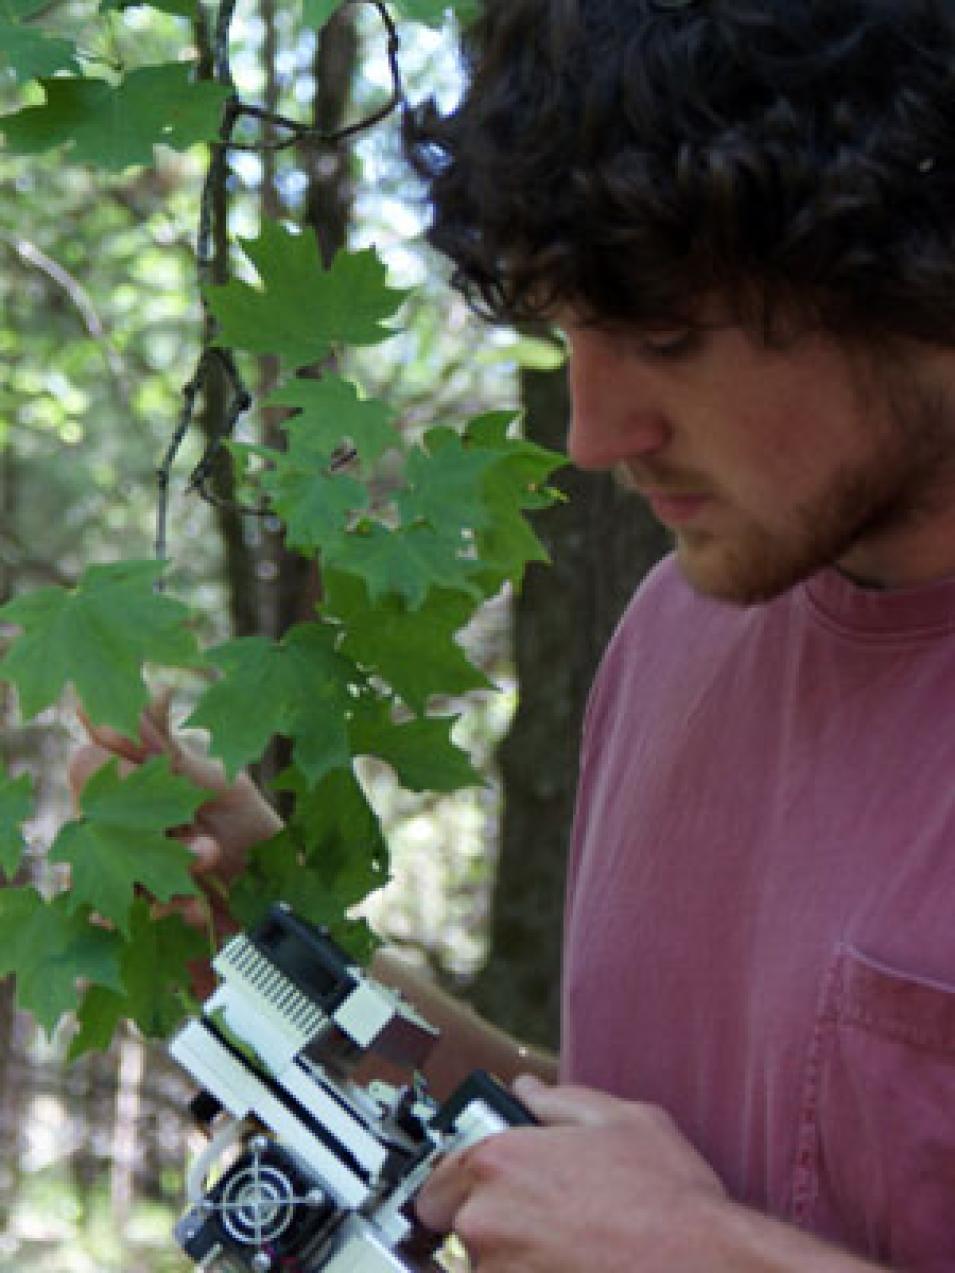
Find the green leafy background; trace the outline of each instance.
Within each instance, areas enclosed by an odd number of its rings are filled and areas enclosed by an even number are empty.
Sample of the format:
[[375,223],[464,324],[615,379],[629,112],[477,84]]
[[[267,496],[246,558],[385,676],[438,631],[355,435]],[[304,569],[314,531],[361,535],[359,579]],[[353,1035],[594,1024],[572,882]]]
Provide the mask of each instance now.
[[[287,898],[358,951],[367,952],[372,935],[351,909],[390,877],[387,839],[355,767],[358,758],[373,757],[409,792],[450,792],[483,781],[456,735],[460,695],[492,686],[460,642],[476,611],[506,585],[519,586],[528,563],[547,558],[525,515],[551,501],[548,479],[560,458],[523,440],[512,411],[407,432],[394,405],[340,369],[345,351],[381,346],[403,335],[413,295],[393,282],[374,246],[342,251],[324,265],[314,231],[263,217],[257,231],[236,242],[236,277],[203,290],[218,346],[243,360],[275,357],[283,377],[260,405],[283,418],[280,443],[230,443],[244,495],[282,521],[287,546],[321,566],[322,597],[313,614],[281,636],[201,641],[202,615],[173,596],[169,572],[149,558],[95,562],[74,581],[20,593],[0,608],[8,633],[0,674],[15,690],[24,722],[74,693],[91,720],[134,740],[152,680],[174,668],[193,678],[195,705],[186,724],[204,732],[229,776],[258,761],[275,737],[287,741],[290,765],[276,785],[293,810],[281,835],[256,849],[231,901],[242,921],[253,922],[272,899]],[[46,860],[69,875],[66,890],[21,885],[2,890],[1,971],[15,973],[18,1001],[48,1030],[75,1013],[74,1055],[106,1046],[123,1019],[150,1035],[164,1035],[190,1005],[189,963],[210,946],[173,916],[158,920],[148,903],[201,895],[189,872],[190,852],[169,832],[192,821],[210,794],[193,788],[160,758],[129,771],[111,764],[88,782],[75,817],[61,826]],[[79,32],[58,31],[30,0],[1,0],[2,55],[17,86],[33,84],[29,102],[0,115],[8,155],[59,155],[65,163],[116,174],[155,164],[159,146],[182,151],[217,138],[228,87],[196,78],[195,62],[181,59],[112,68],[88,59]],[[0,863],[9,881],[17,878],[31,802],[30,780],[21,775],[0,784]],[[437,26],[446,18],[446,5],[403,0],[393,6],[397,19]],[[320,27],[342,6],[307,0],[302,21]],[[194,12],[188,3],[152,5],[177,19]],[[99,21],[121,23],[126,7],[112,4]]]

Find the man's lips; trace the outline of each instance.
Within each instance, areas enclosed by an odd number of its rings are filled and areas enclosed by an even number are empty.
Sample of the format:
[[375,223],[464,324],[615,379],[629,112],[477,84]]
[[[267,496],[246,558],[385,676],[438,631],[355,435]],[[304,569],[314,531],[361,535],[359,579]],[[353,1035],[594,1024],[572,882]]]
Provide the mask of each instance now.
[[643,493],[655,516],[666,525],[676,527],[691,522],[710,501],[707,495],[690,493],[684,494],[673,494],[661,491],[645,490]]

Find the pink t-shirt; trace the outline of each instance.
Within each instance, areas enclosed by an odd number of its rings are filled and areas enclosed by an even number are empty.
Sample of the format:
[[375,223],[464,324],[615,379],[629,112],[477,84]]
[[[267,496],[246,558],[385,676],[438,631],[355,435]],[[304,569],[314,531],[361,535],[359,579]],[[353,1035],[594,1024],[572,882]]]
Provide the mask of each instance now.
[[643,584],[608,649],[588,709],[567,911],[563,1078],[665,1106],[737,1198],[910,1273],[955,1271],[955,579],[900,593],[862,590],[831,570],[767,605],[740,609],[692,593],[670,558]]

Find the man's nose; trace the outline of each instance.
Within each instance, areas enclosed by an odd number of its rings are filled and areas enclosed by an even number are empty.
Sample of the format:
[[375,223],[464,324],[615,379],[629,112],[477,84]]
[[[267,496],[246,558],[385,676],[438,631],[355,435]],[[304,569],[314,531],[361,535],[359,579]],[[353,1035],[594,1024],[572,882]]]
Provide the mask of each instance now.
[[652,389],[652,379],[636,358],[616,347],[613,339],[597,331],[579,329],[569,335],[568,381],[571,411],[567,440],[568,455],[575,465],[586,470],[600,470],[612,468],[622,461],[652,454],[665,446],[669,436],[669,426]]

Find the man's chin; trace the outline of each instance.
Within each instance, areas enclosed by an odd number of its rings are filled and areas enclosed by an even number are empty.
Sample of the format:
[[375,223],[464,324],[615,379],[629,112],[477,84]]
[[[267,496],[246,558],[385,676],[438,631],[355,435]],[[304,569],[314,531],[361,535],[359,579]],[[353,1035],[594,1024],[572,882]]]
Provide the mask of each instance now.
[[760,542],[755,536],[744,544],[736,544],[706,534],[679,535],[675,536],[677,561],[687,581],[694,590],[708,598],[744,607],[767,602],[780,595],[813,573],[817,567],[786,558],[772,549],[768,541]]

